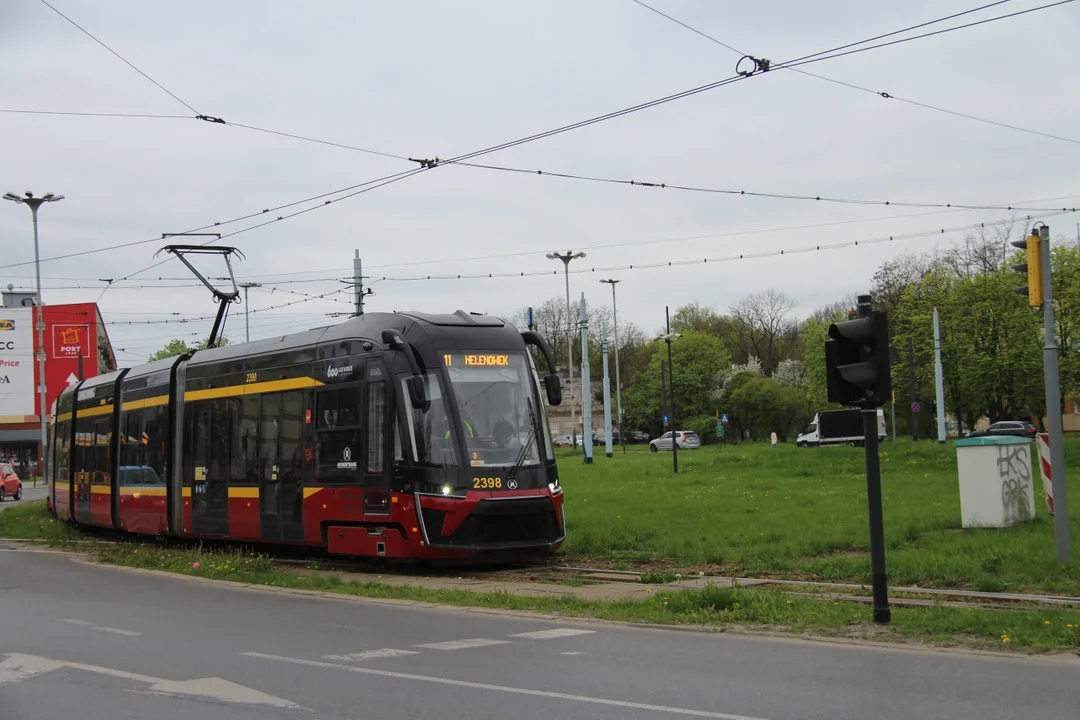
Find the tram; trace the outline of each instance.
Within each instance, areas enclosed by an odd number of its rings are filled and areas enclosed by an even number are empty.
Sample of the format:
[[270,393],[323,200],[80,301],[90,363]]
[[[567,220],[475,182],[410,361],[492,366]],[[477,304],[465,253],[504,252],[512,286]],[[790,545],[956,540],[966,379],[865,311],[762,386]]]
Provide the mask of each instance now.
[[[138,534],[273,543],[323,548],[333,554],[385,558],[467,559],[492,553],[530,554],[554,551],[565,538],[563,500],[541,391],[550,405],[560,405],[562,392],[550,346],[535,331],[520,332],[499,318],[460,311],[452,314],[368,313],[331,327],[199,351],[91,378],[65,389],[56,402],[48,506],[61,519]],[[535,347],[547,366],[542,383],[528,347]]]

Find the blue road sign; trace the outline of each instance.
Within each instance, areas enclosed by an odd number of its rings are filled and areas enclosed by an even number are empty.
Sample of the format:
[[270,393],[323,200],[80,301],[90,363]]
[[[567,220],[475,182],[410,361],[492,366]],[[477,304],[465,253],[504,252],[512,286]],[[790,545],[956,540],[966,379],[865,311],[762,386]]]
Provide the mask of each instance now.
[[533,309],[530,305],[527,312],[527,327],[532,329],[534,325],[534,318]]
[[725,412],[724,414],[721,414],[721,422],[724,423],[728,423],[729,421],[728,416]]
[[921,412],[921,404],[918,402],[913,402],[911,408],[912,408],[912,412],[917,413]]
[[669,424],[669,417],[666,415],[664,415],[663,418],[663,423],[665,426]]

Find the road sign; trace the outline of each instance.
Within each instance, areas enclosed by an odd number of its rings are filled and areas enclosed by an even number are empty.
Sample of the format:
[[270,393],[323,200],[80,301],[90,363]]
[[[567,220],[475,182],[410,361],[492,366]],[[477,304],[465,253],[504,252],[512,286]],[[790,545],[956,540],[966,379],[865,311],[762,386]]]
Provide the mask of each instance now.
[[724,432],[724,425],[720,422],[715,423],[715,432],[717,438],[723,438],[725,433]]
[[669,423],[669,417],[666,415],[664,415],[663,418],[663,422],[664,426],[667,426]]
[[917,413],[921,412],[921,404],[918,402],[913,402],[911,406],[912,412]]
[[729,421],[728,416],[725,412],[725,414],[721,414],[721,422],[724,423],[728,423]]

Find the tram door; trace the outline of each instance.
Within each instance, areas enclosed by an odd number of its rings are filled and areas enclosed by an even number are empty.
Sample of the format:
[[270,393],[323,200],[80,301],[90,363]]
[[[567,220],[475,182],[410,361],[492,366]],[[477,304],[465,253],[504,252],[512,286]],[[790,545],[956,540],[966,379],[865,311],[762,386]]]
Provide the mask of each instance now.
[[366,513],[389,513],[390,495],[390,469],[388,461],[390,431],[389,384],[380,366],[371,363],[368,368],[366,415],[365,419],[366,437],[365,446],[366,458],[364,478],[364,509]]
[[229,440],[235,418],[234,399],[224,398],[195,402],[184,412],[190,451],[185,461],[185,484],[190,484],[192,533],[202,536],[224,536],[229,534],[228,457]]
[[303,393],[299,390],[263,395],[258,446],[260,527],[261,538],[268,540],[303,540],[303,477],[304,459],[302,440],[305,409]]

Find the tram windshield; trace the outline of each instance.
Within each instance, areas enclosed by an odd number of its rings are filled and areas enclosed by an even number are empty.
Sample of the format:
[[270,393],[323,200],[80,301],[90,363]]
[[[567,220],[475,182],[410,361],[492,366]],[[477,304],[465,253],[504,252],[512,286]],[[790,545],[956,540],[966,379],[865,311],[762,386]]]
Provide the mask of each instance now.
[[494,465],[539,465],[542,428],[542,409],[537,406],[537,397],[531,381],[532,374],[523,354],[513,353],[482,354],[448,354],[443,357],[444,366],[449,378],[460,424],[465,434],[468,464],[473,466]]

